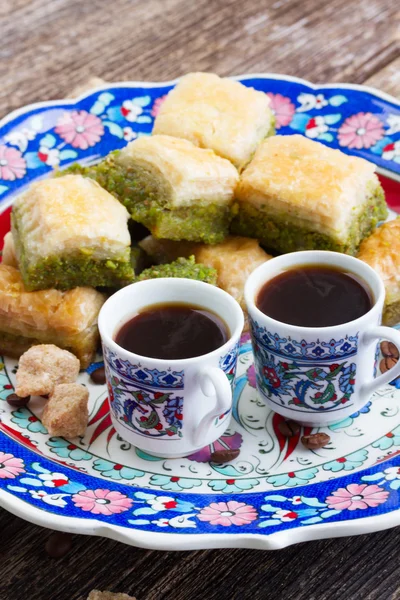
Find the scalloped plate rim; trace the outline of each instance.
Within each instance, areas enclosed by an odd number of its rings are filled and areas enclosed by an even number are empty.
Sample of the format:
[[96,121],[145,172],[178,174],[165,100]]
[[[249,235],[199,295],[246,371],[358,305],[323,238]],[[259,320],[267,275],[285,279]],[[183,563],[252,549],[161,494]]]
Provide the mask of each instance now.
[[[5,491],[0,489],[0,506],[12,514],[38,526],[80,535],[94,535],[100,537],[105,537],[140,548],[164,551],[188,551],[210,549],[237,548],[272,550],[279,550],[298,543],[316,540],[367,534],[392,528],[400,525],[400,509],[376,516],[365,517],[354,520],[350,519],[335,523],[326,523],[311,525],[269,534],[254,534],[238,533],[232,534],[216,533],[192,534],[188,533],[182,534],[173,533],[149,532],[113,525],[106,524],[93,519],[81,519],[74,517],[66,517],[53,514],[33,506]],[[244,492],[242,496],[247,497]]]
[[[394,527],[400,524],[400,507],[384,514],[330,523],[322,523],[268,534],[242,533],[226,534],[222,533],[186,534],[151,532],[104,523],[95,519],[83,519],[75,517],[57,515],[35,506],[0,488],[0,506],[14,515],[40,526],[78,534],[106,537],[128,544],[147,549],[166,550],[190,550],[216,548],[246,548],[276,550],[301,542],[338,537],[365,534]],[[107,82],[79,95],[74,98],[58,99],[31,103],[12,111],[0,120],[0,128],[17,118],[33,110],[56,106],[60,103],[73,106],[99,92],[112,88],[153,88],[177,84],[181,77],[169,81],[153,82],[135,81]],[[272,79],[298,83],[315,90],[340,88],[364,92],[400,107],[400,101],[393,96],[370,86],[346,83],[315,84],[303,78],[273,73],[252,73],[248,74],[231,76],[230,79]],[[400,177],[391,170],[377,167],[378,172],[400,182]],[[12,201],[1,207],[0,216],[12,202]],[[250,493],[242,492],[241,497],[246,498]]]

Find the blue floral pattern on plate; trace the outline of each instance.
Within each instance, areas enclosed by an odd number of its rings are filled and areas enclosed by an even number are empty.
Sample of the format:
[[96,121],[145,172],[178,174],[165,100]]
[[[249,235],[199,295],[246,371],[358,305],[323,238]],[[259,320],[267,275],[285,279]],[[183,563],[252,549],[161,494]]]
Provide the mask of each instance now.
[[[76,100],[38,104],[15,112],[0,123],[0,200],[4,201],[8,196],[27,184],[32,179],[42,176],[55,167],[62,167],[76,160],[84,163],[99,159],[111,150],[120,148],[137,137],[150,134],[155,116],[173,84],[127,84],[106,86],[102,91],[89,93]],[[356,86],[314,86],[303,80],[272,75],[262,76],[238,76],[243,83],[268,94],[275,114],[277,132],[284,135],[299,133],[350,154],[360,155],[384,169],[400,175],[400,108],[395,99],[375,91]]]
[[[151,473],[150,467],[160,460],[137,451],[137,456],[149,464],[147,471],[95,455],[78,440],[50,439],[40,420],[27,408],[12,411],[8,424],[0,423],[0,500],[7,507],[22,500],[28,516],[36,509],[36,518],[57,527],[58,516],[79,519],[90,526],[118,526],[124,529],[125,539],[138,540],[141,532],[147,532],[146,543],[151,546],[153,532],[171,532],[184,534],[220,534],[263,534],[265,540],[272,533],[330,523],[337,529],[341,522],[399,512],[398,490],[400,486],[400,426],[388,427],[387,432],[369,445],[325,462],[320,466],[298,465],[291,470],[264,472],[255,465],[272,450],[268,441],[261,441],[254,466],[243,461],[223,466],[209,462],[213,447],[205,448],[187,459],[195,471],[202,465],[212,469],[213,477],[208,482],[209,493],[197,492],[203,484],[200,476],[179,476],[166,465],[163,473]],[[16,192],[57,167],[63,168],[75,160],[85,164],[95,161],[139,136],[150,134],[157,111],[174,83],[164,84],[133,84],[107,85],[78,99],[38,104],[15,112],[0,123],[0,209],[7,206]],[[244,84],[268,93],[276,119],[277,133],[284,135],[299,133],[350,154],[363,157],[395,176],[400,174],[400,106],[394,98],[357,86],[316,86],[294,78],[255,75],[238,77]],[[357,343],[356,339],[310,346],[296,345],[292,340],[277,340],[272,338],[263,341],[281,362],[294,347],[303,361],[319,359],[323,370],[329,362],[341,360],[349,363],[340,374],[342,393],[351,392],[351,358]],[[179,390],[183,382],[183,373],[151,374],[141,367],[129,372],[125,364],[115,365],[125,380],[141,389],[155,376],[168,396],[157,411],[164,427],[177,426],[176,413],[180,409]],[[238,407],[244,386],[255,387],[255,366],[248,360],[250,343],[247,337],[239,348],[239,358],[247,368],[235,381],[233,419],[253,432],[252,414],[245,423]],[[118,438],[112,428],[106,398],[97,402],[92,419],[91,441],[106,435],[107,444]],[[289,444],[279,436],[279,416],[274,415],[270,431],[274,432],[280,456],[290,462],[297,440]],[[243,440],[241,433],[226,431],[217,442],[217,450],[242,448]],[[370,410],[368,406],[332,428],[339,430],[354,427]],[[12,388],[8,376],[2,379],[1,401]],[[362,469],[373,451],[382,453],[375,465]],[[232,375],[229,356],[221,359],[228,375]],[[263,477],[272,488],[269,492],[259,491]],[[323,470],[331,479],[315,480]],[[143,396],[138,403],[143,409],[147,399]],[[395,395],[400,384],[394,382],[392,389]],[[120,443],[125,453],[131,447]],[[49,454],[43,455],[44,446]]]

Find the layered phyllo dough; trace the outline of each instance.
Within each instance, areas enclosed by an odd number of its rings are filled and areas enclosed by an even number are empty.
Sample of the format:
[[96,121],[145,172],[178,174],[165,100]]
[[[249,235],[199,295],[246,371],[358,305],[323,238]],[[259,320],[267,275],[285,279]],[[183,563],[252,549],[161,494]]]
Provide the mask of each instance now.
[[362,260],[370,265],[381,277],[384,283],[386,293],[383,320],[384,324],[391,326],[400,322],[400,217],[394,220],[384,224],[376,229],[373,234],[362,242],[358,256]]
[[170,91],[166,99],[162,104],[154,123],[153,134],[164,134],[186,139],[199,147],[212,149],[220,156],[228,159],[240,170],[249,162],[261,140],[275,133],[274,116],[269,106],[270,102],[267,95],[241,83],[209,73],[190,73],[182,78],[174,89]]
[[237,169],[228,161],[218,156],[211,150],[202,149],[185,140],[162,135],[139,137],[120,151],[113,152],[103,161],[96,166],[82,169],[79,165],[75,168],[88,177],[93,177],[103,187],[110,192],[124,204],[134,220],[146,226],[155,237],[177,240],[203,241],[212,245],[226,238],[232,217],[232,206],[238,178]]
[[271,258],[259,245],[257,240],[234,236],[230,236],[223,242],[213,246],[202,244],[191,244],[187,242],[175,242],[168,240],[159,240],[149,236],[140,242],[141,246],[150,257],[158,263],[165,263],[177,259],[177,257],[193,255],[197,263],[204,265],[215,270],[217,274],[216,284],[234,297],[245,311],[244,292],[244,287],[246,280],[252,271],[258,266]]
[[86,368],[94,357],[99,340],[97,321],[99,311],[105,300],[105,296],[94,289],[87,287],[80,287],[65,292],[53,289],[31,292],[26,291],[20,272],[12,266],[0,264],[0,353],[17,358],[33,345],[40,344],[54,344],[75,354],[80,361],[82,368]]
[[363,238],[370,233],[379,221],[387,218],[387,209],[383,191],[375,172],[375,166],[366,160],[350,156],[299,135],[287,136],[275,136],[267,139],[259,147],[253,159],[243,173],[236,194],[239,210],[232,224],[232,230],[238,234],[256,238],[266,247],[282,253],[308,249],[322,249],[354,254]]
[[44,180],[32,184],[29,189],[19,196],[14,203],[12,214],[12,230],[17,259],[24,283],[28,290],[37,290],[50,288],[67,289],[79,286],[105,286],[114,287],[123,285],[132,281],[134,275],[131,264],[130,236],[127,225],[129,215],[126,209],[109,193],[94,181],[79,175],[70,174],[63,177]]

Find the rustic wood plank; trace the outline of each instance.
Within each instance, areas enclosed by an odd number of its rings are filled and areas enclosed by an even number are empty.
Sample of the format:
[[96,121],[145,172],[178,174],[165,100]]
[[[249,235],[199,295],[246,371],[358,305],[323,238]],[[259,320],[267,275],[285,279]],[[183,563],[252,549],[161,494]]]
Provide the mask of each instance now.
[[126,546],[110,540],[91,537],[75,536],[73,549],[70,554],[58,560],[48,558],[43,549],[50,532],[17,519],[4,511],[0,511],[0,528],[2,532],[0,592],[0,600],[24,600],[29,589],[29,600],[85,600],[89,591],[94,588],[128,593],[142,600],[278,600],[394,600],[400,598],[399,568],[396,531],[381,532],[365,536],[307,543],[274,552],[264,552],[253,550],[218,550],[187,552],[163,552],[147,551]]
[[343,80],[360,82],[395,58],[398,53],[396,3],[391,0],[369,0],[365,2],[338,0],[322,3],[318,0],[277,0],[267,3],[263,0],[221,0],[189,2],[182,0],[146,0],[114,0],[111,14],[108,0],[85,2],[78,0],[8,0],[8,9],[0,12],[1,47],[0,52],[0,115],[29,102],[66,96],[73,87],[84,82],[93,74],[111,81],[127,79],[168,80],[191,70],[214,70],[222,75],[272,71],[305,77],[315,82],[338,81]]
[[384,91],[389,94],[390,94],[399,99],[400,97],[400,57],[398,58],[375,73],[363,82],[363,84],[371,86]]

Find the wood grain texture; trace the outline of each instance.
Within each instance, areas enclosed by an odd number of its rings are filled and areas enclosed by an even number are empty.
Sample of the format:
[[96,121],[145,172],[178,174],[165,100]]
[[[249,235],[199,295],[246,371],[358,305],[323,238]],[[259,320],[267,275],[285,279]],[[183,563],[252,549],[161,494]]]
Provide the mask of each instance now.
[[319,0],[186,0],[113,0],[112,5],[106,0],[3,0],[0,4],[0,116],[28,102],[65,97],[75,87],[94,75],[112,81],[127,79],[165,81],[192,70],[213,70],[222,75],[250,72],[278,72],[307,78],[315,82],[346,81],[361,83],[399,56],[398,21],[398,4],[393,0],[334,0],[324,3]]
[[395,531],[380,532],[366,536],[312,542],[273,552],[233,549],[187,552],[163,552],[147,551],[126,546],[112,540],[80,536],[75,537],[73,549],[65,558],[57,560],[48,558],[44,551],[44,546],[50,532],[28,524],[1,511],[0,516],[0,527],[2,531],[0,592],[0,600],[85,600],[90,590],[94,588],[126,593],[136,596],[137,600],[378,600],[397,600],[400,596],[397,538]]
[[[400,96],[399,13],[394,0],[334,0],[324,3],[319,0],[115,0],[1,0],[0,5],[0,116],[26,103],[69,96],[74,88],[81,86],[85,89],[94,75],[109,81],[134,80],[169,80],[192,70],[210,70],[226,75],[248,72],[277,72],[303,77],[317,83],[347,81],[372,85],[394,95]],[[312,542],[273,552],[246,550],[222,550],[162,553],[132,548],[106,539],[78,536],[69,555],[58,561],[47,557],[43,548],[50,532],[22,521],[0,509],[0,600],[85,600],[89,591],[94,588],[130,593],[140,600],[400,600],[400,569],[398,557],[398,529],[364,536]]]

